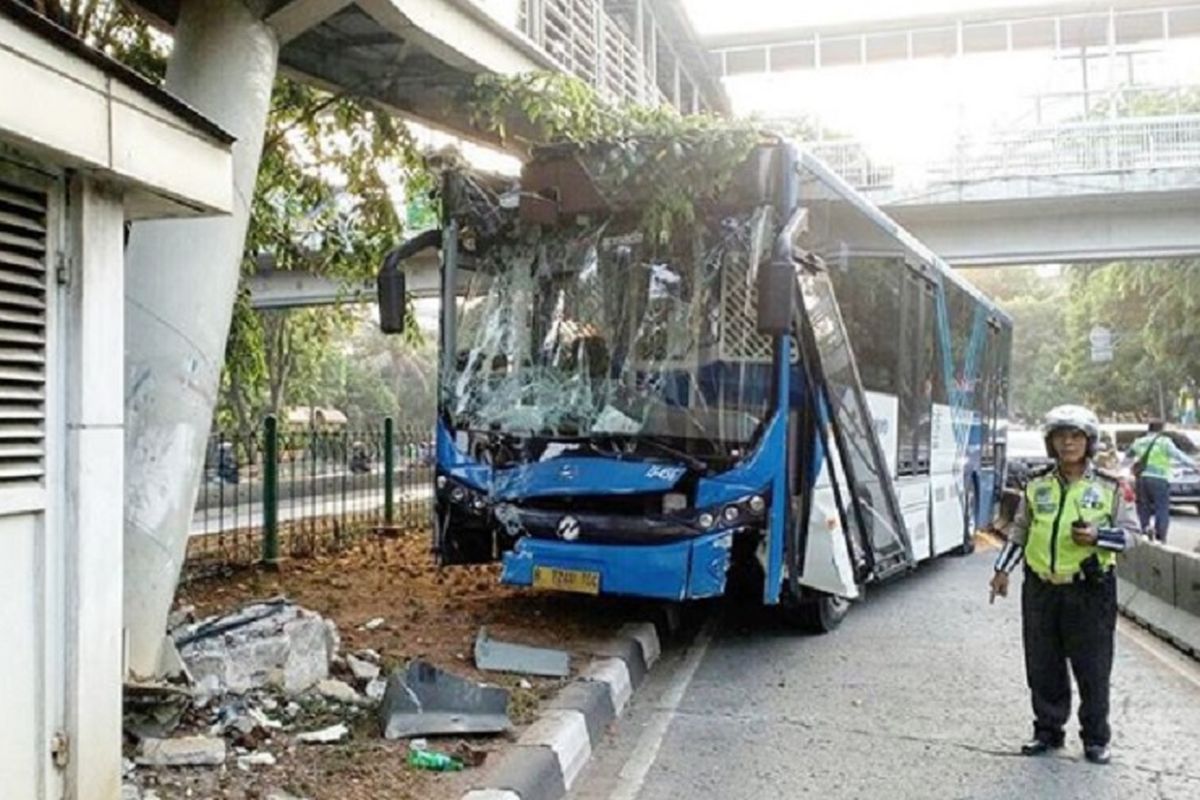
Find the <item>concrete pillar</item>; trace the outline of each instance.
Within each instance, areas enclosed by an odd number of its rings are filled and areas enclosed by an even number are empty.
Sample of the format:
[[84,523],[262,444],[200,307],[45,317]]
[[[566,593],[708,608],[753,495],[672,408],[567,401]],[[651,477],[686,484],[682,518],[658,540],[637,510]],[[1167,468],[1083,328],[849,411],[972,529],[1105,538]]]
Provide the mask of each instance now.
[[66,722],[70,748],[65,797],[118,800],[121,788],[122,668],[122,509],[112,500],[121,494],[124,403],[123,381],[120,367],[123,349],[123,263],[124,212],[121,193],[89,178],[77,178],[71,187],[70,226],[74,246],[67,279],[63,350],[66,364],[65,521],[66,599]]
[[235,206],[231,217],[192,221],[145,222],[135,226],[127,249],[126,362],[125,620],[129,644],[127,670],[131,676],[156,675],[166,621],[181,569],[217,391],[278,57],[277,37],[261,19],[261,11],[240,0],[183,0],[165,87],[238,137],[233,149]]

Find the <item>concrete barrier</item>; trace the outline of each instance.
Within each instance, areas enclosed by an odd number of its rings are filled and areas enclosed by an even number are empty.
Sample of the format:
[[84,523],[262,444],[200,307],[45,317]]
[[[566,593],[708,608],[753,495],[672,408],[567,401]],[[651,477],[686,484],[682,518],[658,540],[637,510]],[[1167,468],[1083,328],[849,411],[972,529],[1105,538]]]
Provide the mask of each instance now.
[[1188,653],[1200,659],[1200,555],[1152,542],[1142,544],[1126,553],[1118,562],[1118,604],[1123,613]]

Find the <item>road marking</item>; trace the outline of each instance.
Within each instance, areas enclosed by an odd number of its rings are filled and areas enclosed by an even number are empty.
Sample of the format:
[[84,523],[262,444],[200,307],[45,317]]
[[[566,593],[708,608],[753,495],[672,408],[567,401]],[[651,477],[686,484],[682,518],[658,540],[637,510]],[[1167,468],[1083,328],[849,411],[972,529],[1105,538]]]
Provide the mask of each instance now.
[[1119,618],[1117,629],[1130,641],[1198,689],[1200,689],[1200,668],[1193,661],[1170,645],[1160,640],[1124,618]]
[[610,800],[635,800],[640,793],[649,772],[656,760],[664,738],[683,698],[711,642],[716,622],[715,616],[705,623],[688,651],[683,663],[673,676],[661,701],[634,747],[633,754],[620,771],[615,787],[610,795]]

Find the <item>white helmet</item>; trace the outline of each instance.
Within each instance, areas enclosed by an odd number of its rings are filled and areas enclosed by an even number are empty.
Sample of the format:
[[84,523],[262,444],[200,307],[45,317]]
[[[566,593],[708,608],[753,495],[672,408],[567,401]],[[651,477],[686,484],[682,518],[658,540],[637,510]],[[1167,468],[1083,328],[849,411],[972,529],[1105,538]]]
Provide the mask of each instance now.
[[1088,408],[1078,405],[1061,405],[1050,410],[1044,418],[1042,430],[1048,455],[1052,458],[1056,456],[1050,441],[1051,435],[1057,430],[1078,430],[1085,434],[1088,442],[1087,451],[1088,458],[1094,456],[1098,446],[1099,434],[1099,421],[1095,414]]

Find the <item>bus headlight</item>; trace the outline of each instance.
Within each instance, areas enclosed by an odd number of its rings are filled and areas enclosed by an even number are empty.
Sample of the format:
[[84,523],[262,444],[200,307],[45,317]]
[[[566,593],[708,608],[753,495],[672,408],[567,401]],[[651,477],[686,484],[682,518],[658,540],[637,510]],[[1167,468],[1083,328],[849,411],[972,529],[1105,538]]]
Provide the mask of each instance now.
[[713,514],[705,512],[698,516],[697,521],[700,527],[704,529],[710,529],[715,523],[715,519]]
[[734,505],[726,506],[722,513],[723,518],[725,522],[730,523],[736,522],[740,514],[738,507]]
[[451,500],[456,503],[462,503],[466,496],[466,491],[461,487],[457,486],[452,489],[450,496]]
[[436,485],[437,489],[441,490],[445,489],[448,483],[448,478],[444,475],[438,475],[436,479]]
[[766,502],[764,497],[760,495],[755,495],[749,499],[748,505],[751,511],[756,514],[762,514],[766,508]]

